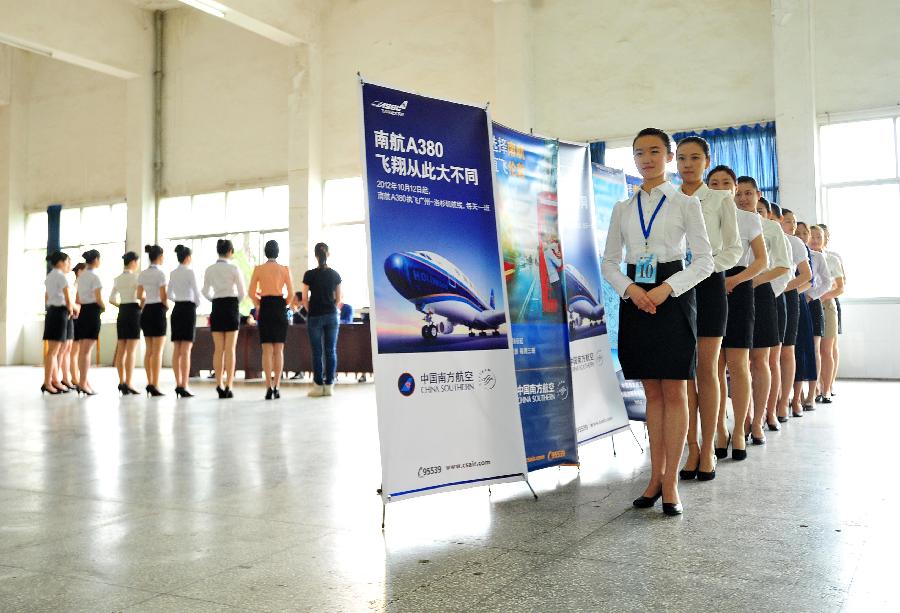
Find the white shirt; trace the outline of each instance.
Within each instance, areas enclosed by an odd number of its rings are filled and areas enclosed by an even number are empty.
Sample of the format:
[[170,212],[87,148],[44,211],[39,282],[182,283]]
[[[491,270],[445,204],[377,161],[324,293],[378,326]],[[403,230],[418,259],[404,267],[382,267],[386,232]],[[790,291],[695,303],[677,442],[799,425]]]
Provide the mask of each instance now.
[[[640,189],[631,197],[616,204],[612,213],[602,264],[602,274],[621,297],[625,297],[627,289],[634,281],[622,273],[620,267],[625,249],[624,261],[630,264],[636,264],[639,257],[649,252],[656,255],[659,263],[664,263],[683,260],[685,256],[685,239],[692,254],[692,261],[688,267],[665,280],[673,289],[672,295],[677,297],[695,286],[710,275],[715,267],[698,197],[688,197],[677,190],[670,182],[664,182],[647,193]],[[653,224],[648,239],[644,238],[638,211],[638,199],[640,195],[645,224],[649,224],[654,211],[664,195],[666,199]]]
[[768,271],[781,267],[790,269],[791,263],[790,257],[788,254],[788,247],[784,240],[784,233],[780,224],[772,220],[760,217],[762,224],[764,240],[768,256]]
[[91,268],[85,268],[78,277],[77,286],[77,296],[81,305],[96,303],[95,290],[102,290],[102,284],[99,277],[95,274]]
[[730,191],[714,190],[703,183],[693,195],[701,201],[701,208],[711,247],[715,264],[714,272],[723,272],[735,266],[743,253],[737,222],[736,208]]
[[825,251],[826,254],[835,257],[840,265],[841,269],[841,275],[839,276],[843,276],[846,284],[846,278],[843,264],[843,260],[841,256],[836,252],[828,250],[829,251]]
[[788,259],[787,272],[786,272],[770,282],[775,296],[777,297],[783,294],[788,284],[793,277],[797,265],[793,260],[793,251],[787,236],[782,230],[781,236],[786,254]]
[[218,298],[236,297],[240,299],[244,297],[244,284],[239,270],[235,265],[223,259],[219,259],[216,263],[208,267],[205,272],[202,293],[209,301]]
[[[789,248],[788,253],[791,261],[791,265],[788,272],[777,280],[782,287],[781,293],[783,293],[788,283],[796,276],[799,265],[803,262],[807,260],[807,253],[805,245],[802,240],[797,237],[792,235],[784,234],[787,244]],[[776,282],[772,281],[773,289],[776,289]]]
[[180,265],[170,273],[168,288],[168,299],[178,302],[192,302],[199,306],[200,302],[200,292],[198,288],[196,277],[192,269],[185,265]]
[[138,302],[136,296],[136,291],[138,283],[138,277],[132,271],[125,271],[115,278],[109,298],[109,302],[119,302],[119,304],[134,304]]
[[825,256],[821,253],[814,250],[810,250],[812,261],[812,269],[814,285],[806,294],[813,300],[819,299],[832,288],[832,280]]
[[832,279],[843,278],[844,275],[842,263],[838,255],[832,252],[824,252],[830,275]]
[[745,211],[740,209],[736,209],[738,228],[742,246],[742,254],[736,265],[746,267],[753,261],[754,257],[750,244],[754,240],[763,234],[762,219],[758,214]]
[[166,285],[166,274],[155,265],[151,265],[139,274],[137,284],[143,287],[145,298],[144,297],[145,304],[156,304],[161,303],[160,288]]
[[47,306],[66,306],[65,298],[63,290],[68,286],[68,282],[64,273],[59,268],[53,268],[48,274],[45,280],[45,285],[47,296]]

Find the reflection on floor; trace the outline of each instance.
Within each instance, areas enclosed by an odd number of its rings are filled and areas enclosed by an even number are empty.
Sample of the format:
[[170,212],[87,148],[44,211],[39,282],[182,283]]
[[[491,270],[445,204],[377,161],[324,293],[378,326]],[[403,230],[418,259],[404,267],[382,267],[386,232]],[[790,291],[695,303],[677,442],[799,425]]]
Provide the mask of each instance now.
[[[898,383],[840,382],[835,403],[791,421],[740,464],[722,460],[715,482],[683,484],[684,517],[666,519],[659,510],[635,511],[629,503],[643,489],[648,463],[628,433],[616,437],[617,458],[607,439],[583,448],[582,468],[548,469],[531,476],[540,499],[533,501],[522,483],[426,497],[388,506],[386,533],[380,530],[379,461],[373,385],[347,383],[331,399],[306,399],[306,385],[286,385],[282,401],[265,402],[260,385],[238,385],[233,401],[218,401],[209,383],[196,382],[197,399],[175,401],[168,381],[165,399],[116,398],[113,372],[98,371],[93,384],[102,394],[89,399],[39,396],[40,371],[28,368],[0,368],[0,608],[4,611],[168,611],[181,613],[231,611],[607,611],[646,610],[743,611],[895,611],[894,556],[899,537],[895,516],[900,497],[891,465],[896,455],[891,435],[900,425]],[[634,424],[642,444],[643,428]]]

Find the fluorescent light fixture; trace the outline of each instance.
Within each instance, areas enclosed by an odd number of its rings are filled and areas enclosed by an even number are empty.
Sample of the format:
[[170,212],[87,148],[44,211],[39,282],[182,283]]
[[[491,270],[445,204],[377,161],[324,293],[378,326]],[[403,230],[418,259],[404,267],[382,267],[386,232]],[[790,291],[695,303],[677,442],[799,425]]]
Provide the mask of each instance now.
[[26,43],[4,36],[0,36],[0,44],[4,44],[16,48],[39,55],[52,58],[53,54],[50,50],[37,48]]
[[220,18],[224,18],[228,8],[212,0],[179,0],[183,3],[206,13]]

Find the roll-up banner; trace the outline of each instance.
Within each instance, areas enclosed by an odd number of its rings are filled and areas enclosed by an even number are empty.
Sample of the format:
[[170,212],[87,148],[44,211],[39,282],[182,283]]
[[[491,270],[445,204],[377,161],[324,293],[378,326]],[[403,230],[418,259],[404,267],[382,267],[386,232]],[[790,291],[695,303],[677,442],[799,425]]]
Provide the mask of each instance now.
[[606,320],[607,308],[604,302],[592,191],[592,172],[587,145],[560,143],[558,158],[558,194],[560,234],[565,256],[564,274],[569,335],[570,356],[577,438],[580,445],[630,426],[615,370],[608,338]]
[[[630,196],[641,185],[641,179],[625,175],[623,171],[609,168],[596,164],[592,164],[593,192],[597,244],[601,255],[606,241],[613,208],[617,202]],[[606,320],[607,335],[612,353],[614,368],[629,419],[641,421],[646,421],[646,399],[642,384],[638,381],[628,380],[624,378],[618,356],[619,305],[620,297],[608,282],[604,279],[602,283],[602,290]]]
[[516,397],[516,378],[494,198],[489,116],[484,108],[439,100],[366,83],[362,84],[364,180],[366,187],[374,360],[384,501],[392,501],[429,493],[525,478],[527,470],[521,422]]
[[520,133],[495,123],[492,127],[504,276],[508,292],[519,404],[529,470],[578,461],[569,355],[564,288],[563,255],[560,244],[556,187],[558,142]]

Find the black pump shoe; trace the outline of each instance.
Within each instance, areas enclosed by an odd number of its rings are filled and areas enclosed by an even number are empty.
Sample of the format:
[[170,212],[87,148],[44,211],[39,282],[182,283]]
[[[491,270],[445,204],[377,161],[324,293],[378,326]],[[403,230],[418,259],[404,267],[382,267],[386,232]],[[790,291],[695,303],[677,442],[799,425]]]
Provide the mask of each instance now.
[[723,459],[727,458],[728,452],[728,448],[731,442],[732,437],[730,432],[726,442],[726,446],[723,448],[715,448],[715,456],[719,459]]
[[778,423],[779,422],[767,422],[767,426],[770,431],[780,431],[780,427]]
[[151,385],[147,385],[145,389],[148,397],[160,397],[165,395],[158,390],[155,386]]
[[218,386],[217,385],[216,389],[219,399],[223,399],[227,398],[226,391],[220,387]]
[[272,400],[273,398],[274,393],[272,388],[267,388],[267,390],[265,396],[265,400]]
[[275,399],[279,399],[281,398],[280,391],[278,388],[273,388],[273,398]]
[[46,392],[47,393],[51,395],[57,395],[63,392],[59,391],[61,390],[52,389],[48,388],[45,384],[42,384],[41,389],[42,396]]
[[766,444],[766,438],[765,436],[758,438],[754,436],[751,435],[751,440],[753,445],[762,445]]
[[644,509],[653,507],[658,499],[662,498],[662,488],[660,488],[657,494],[652,497],[641,496],[633,501],[633,507]]
[[176,387],[175,392],[177,397],[182,398],[180,397],[189,398],[194,397],[194,395],[185,388],[181,387]]
[[733,461],[744,461],[747,457],[747,453],[746,449],[738,449],[732,448],[732,457]]
[[714,468],[711,472],[706,472],[698,470],[697,473],[697,481],[710,481],[715,479],[716,475],[716,471]]
[[777,419],[779,423],[785,423],[789,421],[789,418],[786,416],[778,416]]
[[695,479],[698,475],[698,469],[691,470],[683,469],[679,472],[679,476],[681,480],[691,480]]
[[230,399],[234,398],[234,395],[231,389],[232,388],[226,387],[224,391],[225,393],[225,398]]
[[663,502],[662,506],[664,514],[668,516],[677,516],[683,514],[683,507],[681,503],[669,503]]

